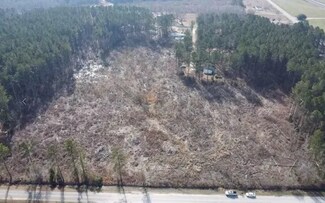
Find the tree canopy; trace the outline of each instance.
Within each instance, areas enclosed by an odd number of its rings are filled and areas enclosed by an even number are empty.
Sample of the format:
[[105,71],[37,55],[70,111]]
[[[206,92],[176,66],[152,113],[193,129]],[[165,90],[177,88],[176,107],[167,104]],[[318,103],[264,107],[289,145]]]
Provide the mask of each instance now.
[[162,15],[157,17],[157,23],[160,27],[162,33],[161,33],[163,38],[167,38],[169,34],[169,30],[172,25],[172,24],[174,20],[174,16],[172,14],[168,14],[166,15]]
[[307,18],[308,17],[304,14],[299,14],[297,17],[298,20],[301,21],[305,21]]
[[325,62],[324,58],[325,48],[325,36],[324,31],[317,27],[309,26],[308,22],[302,22],[292,25],[278,25],[271,23],[268,19],[252,15],[242,16],[226,14],[221,16],[214,14],[205,14],[198,17],[198,34],[197,49],[198,61],[215,64],[219,62],[220,57],[211,57],[216,54],[221,55],[226,52],[230,55],[230,65],[235,73],[246,80],[250,85],[259,90],[270,90],[279,88],[288,93],[292,93],[297,103],[307,110],[309,122],[314,123],[309,128],[309,132],[314,130],[315,138],[311,144],[320,142],[315,148],[319,157],[321,156],[324,163],[325,164],[325,88]]
[[60,6],[72,6],[89,5],[96,4],[100,1],[98,0],[27,0],[29,1],[23,0],[1,0],[0,3],[0,8],[9,9],[7,8],[12,8],[22,10],[28,10],[36,8],[46,8]]
[[129,44],[144,43],[150,39],[153,27],[153,16],[148,10],[140,8],[130,7],[120,7],[77,7],[55,8],[44,10],[40,9],[27,12],[20,14],[10,10],[0,10],[0,105],[1,109],[0,114],[0,122],[8,125],[14,125],[23,120],[36,111],[41,104],[51,99],[56,92],[65,85],[72,81],[73,71],[71,64],[72,56],[79,53],[86,47],[97,46],[104,54],[118,46]]

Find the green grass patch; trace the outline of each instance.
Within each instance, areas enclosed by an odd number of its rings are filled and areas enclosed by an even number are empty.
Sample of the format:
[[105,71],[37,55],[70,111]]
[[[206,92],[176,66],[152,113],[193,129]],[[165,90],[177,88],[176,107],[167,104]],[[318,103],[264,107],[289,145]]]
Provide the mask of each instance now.
[[325,19],[323,20],[316,19],[312,20],[308,20],[310,25],[312,25],[316,27],[318,26],[319,27],[325,31]]
[[325,3],[325,0],[317,0],[318,2]]
[[[308,16],[306,17],[325,17],[325,9],[317,6],[311,3],[307,2],[303,0],[273,0],[275,3],[292,15],[295,16],[302,13],[306,15]],[[325,1],[325,0],[322,0],[322,2]]]

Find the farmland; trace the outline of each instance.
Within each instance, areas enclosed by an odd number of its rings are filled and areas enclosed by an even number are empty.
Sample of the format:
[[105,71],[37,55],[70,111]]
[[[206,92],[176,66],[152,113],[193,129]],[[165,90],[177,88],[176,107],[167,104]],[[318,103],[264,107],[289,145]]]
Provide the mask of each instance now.
[[317,26],[321,28],[325,29],[325,20],[321,19],[310,19],[309,22],[311,25]]
[[[311,25],[318,26],[324,29],[325,29],[325,7],[318,6],[313,3],[302,0],[293,0],[289,1],[285,0],[273,0],[273,2],[274,2],[289,13],[294,16],[298,16],[297,15],[302,13],[306,15],[309,19],[310,17],[310,21],[309,21]],[[324,18],[324,19],[319,19],[315,20],[312,18]],[[318,0],[318,2],[324,2],[324,0],[320,1]]]
[[286,24],[290,24],[291,22],[288,18],[275,8],[266,0],[244,0],[243,2],[245,6],[245,9],[247,13],[254,14],[260,16],[265,17],[271,20],[272,22],[277,23]]
[[307,15],[308,17],[312,18],[316,18],[324,17],[325,19],[325,9],[320,7],[318,7],[311,3],[301,0],[294,0],[290,1],[282,0],[272,0],[276,3],[281,7],[291,14],[295,16],[296,16],[301,13],[303,13]]
[[182,0],[174,1],[171,0],[167,1],[144,1],[129,3],[126,4],[136,6],[147,8],[155,12],[167,12],[176,14],[193,13],[201,13],[214,12],[223,13],[227,12],[228,13],[236,13],[238,14],[243,13],[243,9],[241,6],[232,4],[231,1],[223,0]]

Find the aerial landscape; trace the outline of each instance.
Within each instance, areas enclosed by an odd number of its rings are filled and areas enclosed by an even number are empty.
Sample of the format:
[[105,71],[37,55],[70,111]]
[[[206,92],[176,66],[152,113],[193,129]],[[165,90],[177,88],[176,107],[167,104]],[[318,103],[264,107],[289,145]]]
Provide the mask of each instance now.
[[[257,197],[262,202],[269,202],[269,198],[276,194],[281,202],[325,202],[325,122],[325,0],[319,0],[70,0],[1,0],[0,8],[0,200],[55,202],[104,202],[108,198],[115,202],[211,202],[212,197],[221,202],[227,202],[238,198],[243,202],[249,202]],[[174,196],[162,196],[172,188],[184,189],[188,192],[172,191]],[[49,199],[43,195],[44,187],[52,191]],[[87,199],[80,194],[90,188],[93,193],[87,193]],[[224,199],[220,192],[224,193],[228,198]],[[34,192],[41,187],[39,195]],[[197,193],[202,194],[202,199],[198,198]],[[66,195],[62,196],[65,187]]]

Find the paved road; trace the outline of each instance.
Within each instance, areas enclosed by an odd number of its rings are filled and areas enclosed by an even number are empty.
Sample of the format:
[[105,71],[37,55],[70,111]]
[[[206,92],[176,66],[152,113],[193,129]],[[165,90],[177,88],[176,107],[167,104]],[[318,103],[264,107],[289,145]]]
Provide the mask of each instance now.
[[0,202],[3,202],[6,198],[6,202],[29,201],[34,202],[38,201],[51,202],[89,202],[132,203],[207,203],[247,203],[317,203],[325,203],[325,197],[289,196],[259,196],[255,199],[248,199],[240,196],[236,199],[227,198],[223,195],[195,194],[167,193],[156,193],[152,192],[148,193],[137,191],[124,193],[94,193],[96,192],[80,193],[71,191],[67,192],[54,191],[46,191],[40,192],[36,191],[14,190],[10,190],[9,192],[0,189]]
[[296,17],[294,16],[293,16],[279,6],[271,0],[267,0],[270,4],[280,12],[286,17],[293,23],[297,23],[298,21]]

